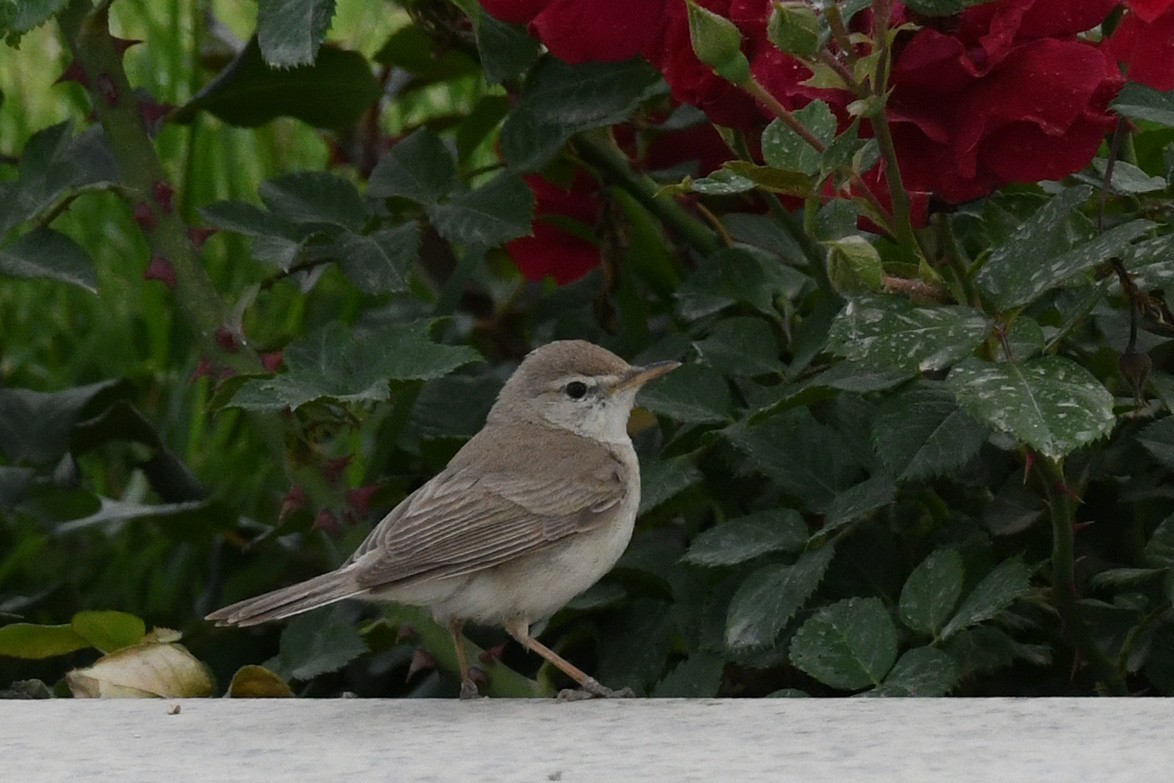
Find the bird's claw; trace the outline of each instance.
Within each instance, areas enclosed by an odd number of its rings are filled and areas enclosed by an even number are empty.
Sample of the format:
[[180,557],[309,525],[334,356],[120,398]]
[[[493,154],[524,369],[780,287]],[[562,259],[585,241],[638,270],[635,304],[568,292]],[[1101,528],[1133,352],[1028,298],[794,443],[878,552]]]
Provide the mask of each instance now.
[[579,689],[565,689],[559,692],[557,698],[562,701],[577,701],[595,698],[635,698],[635,692],[629,687],[616,690],[608,688],[592,678],[587,678]]
[[463,700],[480,698],[479,690],[474,682],[470,679],[466,679],[462,681],[460,689],[460,698]]

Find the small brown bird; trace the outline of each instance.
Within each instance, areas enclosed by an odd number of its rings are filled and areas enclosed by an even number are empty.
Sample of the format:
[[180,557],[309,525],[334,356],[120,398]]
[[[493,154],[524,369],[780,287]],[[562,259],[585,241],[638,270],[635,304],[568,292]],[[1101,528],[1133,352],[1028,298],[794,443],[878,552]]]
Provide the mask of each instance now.
[[499,625],[524,646],[554,664],[593,696],[617,695],[532,637],[529,625],[547,617],[599,580],[617,562],[631,538],[640,496],[639,466],[626,426],[639,387],[679,366],[674,360],[636,368],[609,351],[585,341],[556,341],[530,352],[503,387],[482,429],[453,458],[446,468],[394,508],[341,567],[333,572],[220,609],[206,618],[222,625],[248,626],[284,618],[347,598],[396,602],[430,608],[435,619],[449,626],[456,648],[464,698],[476,696],[461,635],[464,622]]

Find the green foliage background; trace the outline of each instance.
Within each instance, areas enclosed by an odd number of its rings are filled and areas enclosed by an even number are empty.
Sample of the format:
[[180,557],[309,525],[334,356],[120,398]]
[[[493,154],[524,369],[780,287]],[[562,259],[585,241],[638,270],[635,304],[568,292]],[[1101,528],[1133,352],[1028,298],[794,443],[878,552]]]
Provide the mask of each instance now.
[[[165,181],[113,164],[110,154],[149,156],[151,147],[108,129],[135,112],[75,83],[54,84],[73,59],[64,43],[80,29],[95,35],[78,52],[115,68],[104,19],[83,3],[28,2],[43,20],[0,56],[0,514],[0,682],[14,694],[67,692],[66,672],[138,644],[175,644],[174,634],[141,639],[147,627],[175,628],[224,690],[313,695],[455,695],[448,635],[417,609],[339,607],[250,632],[213,629],[200,620],[209,609],[334,568],[380,516],[436,471],[479,426],[501,383],[528,348],[564,336],[593,340],[636,362],[677,357],[688,364],[648,389],[633,423],[645,483],[637,536],[613,573],[550,620],[542,638],[610,686],[656,696],[1174,693],[1174,505],[1168,488],[1174,457],[1167,292],[1174,279],[1169,228],[1171,96],[1128,86],[1116,106],[1136,124],[1114,179],[1103,179],[1108,151],[1068,182],[1010,188],[938,218],[919,238],[931,254],[861,231],[855,204],[821,199],[815,182],[848,164],[794,146],[777,127],[764,140],[765,167],[731,166],[708,179],[650,178],[617,149],[607,128],[628,121],[653,135],[668,92],[647,63],[566,66],[539,52],[523,30],[486,18],[473,3],[296,3],[304,15],[254,15],[234,3],[117,1],[107,29],[143,42],[124,55],[130,84],[175,110],[153,138]],[[573,163],[591,169],[606,199],[601,268],[567,287],[523,281],[500,246],[529,232],[534,199],[520,176],[535,170],[565,180]],[[513,645],[480,658],[490,695],[544,695],[563,682]],[[776,197],[780,181],[807,191],[803,208],[789,212]],[[196,251],[184,245],[188,225],[221,229]],[[473,640],[488,650],[506,641],[497,629],[478,629]],[[832,133],[816,108],[796,114],[817,133]],[[280,373],[262,360],[280,351]]]

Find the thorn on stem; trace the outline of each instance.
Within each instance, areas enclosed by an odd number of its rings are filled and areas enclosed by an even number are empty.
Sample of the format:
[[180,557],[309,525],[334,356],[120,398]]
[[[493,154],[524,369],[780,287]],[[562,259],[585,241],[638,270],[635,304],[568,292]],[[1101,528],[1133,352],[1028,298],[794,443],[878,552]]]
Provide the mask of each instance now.
[[174,268],[169,260],[164,256],[158,255],[152,257],[144,274],[144,279],[149,280],[157,280],[165,284],[168,288],[173,290],[178,282]]
[[98,76],[97,83],[97,90],[110,108],[117,107],[119,100],[118,92],[113,80],[108,73],[103,73]]
[[154,183],[153,188],[153,194],[156,201],[159,206],[165,214],[170,214],[173,210],[173,201],[174,191],[170,184],[161,180]]

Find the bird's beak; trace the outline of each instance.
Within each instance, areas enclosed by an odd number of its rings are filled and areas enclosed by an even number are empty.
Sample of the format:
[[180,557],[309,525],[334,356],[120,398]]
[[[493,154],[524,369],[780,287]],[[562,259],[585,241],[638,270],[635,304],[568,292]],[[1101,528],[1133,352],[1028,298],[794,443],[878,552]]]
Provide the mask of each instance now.
[[680,366],[680,362],[671,360],[658,362],[643,366],[633,366],[620,376],[613,387],[612,391],[620,391],[633,388],[638,388],[647,382],[664,375]]

